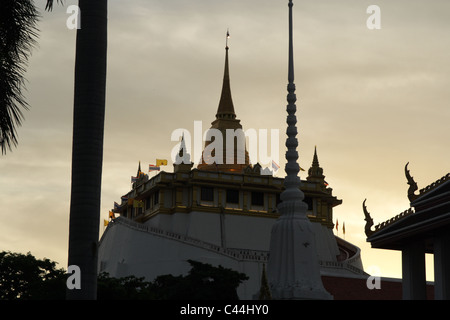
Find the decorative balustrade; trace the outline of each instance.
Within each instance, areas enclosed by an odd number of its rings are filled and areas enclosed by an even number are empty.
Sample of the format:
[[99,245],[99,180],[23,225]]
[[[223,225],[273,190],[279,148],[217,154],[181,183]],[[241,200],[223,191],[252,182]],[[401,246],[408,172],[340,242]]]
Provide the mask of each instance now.
[[[250,250],[229,248],[225,248],[194,238],[189,237],[181,234],[165,230],[140,223],[131,220],[123,217],[117,217],[107,228],[113,227],[116,224],[121,224],[133,229],[144,232],[181,242],[221,254],[236,260],[243,261],[249,261],[267,263],[269,254],[269,251]],[[351,264],[355,258],[350,258],[351,259],[342,262],[332,261],[319,261],[320,265],[327,268],[342,268],[357,274],[365,274],[364,271],[356,267]]]
[[114,220],[114,224],[119,223],[140,231],[146,232],[188,244],[225,255],[231,258],[239,260],[268,262],[268,252],[255,250],[246,250],[226,248],[216,245],[194,238],[189,237],[178,233],[169,231],[139,223],[122,217],[119,217]]

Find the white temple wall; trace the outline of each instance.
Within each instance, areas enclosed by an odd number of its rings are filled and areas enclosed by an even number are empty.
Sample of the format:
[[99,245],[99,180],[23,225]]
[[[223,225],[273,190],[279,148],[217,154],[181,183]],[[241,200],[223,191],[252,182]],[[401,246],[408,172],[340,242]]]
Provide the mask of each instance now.
[[[258,250],[269,251],[271,229],[276,219],[255,216],[226,214],[221,215],[217,213],[193,211],[189,213],[160,214],[147,221],[146,224],[210,243],[228,248],[240,248],[250,250]],[[336,258],[339,254],[339,250],[332,230],[318,223],[312,222],[312,226],[314,233],[319,260],[328,261],[336,261]]]
[[271,229],[275,219],[271,218],[258,217],[242,215],[233,215],[229,214],[224,217],[226,236],[226,248],[239,248],[253,250],[259,250],[268,251],[270,243],[270,239]]
[[109,229],[100,242],[99,253],[99,272],[105,272],[114,277],[124,277],[130,275],[138,277],[144,277],[148,281],[153,281],[157,276],[169,274],[176,276],[187,274],[191,268],[187,260],[189,259],[217,266],[222,266],[245,274],[251,278],[241,284],[237,291],[240,299],[252,299],[259,289],[262,271],[263,262],[245,261],[239,261],[203,248],[197,247],[178,241],[143,232],[119,224]]

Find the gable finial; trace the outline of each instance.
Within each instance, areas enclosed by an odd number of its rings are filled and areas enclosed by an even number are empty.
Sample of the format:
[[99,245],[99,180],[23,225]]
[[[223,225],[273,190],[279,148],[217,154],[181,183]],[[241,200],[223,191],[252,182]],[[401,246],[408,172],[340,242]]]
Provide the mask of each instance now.
[[418,190],[418,188],[417,184],[413,178],[410,174],[410,172],[408,169],[409,161],[405,166],[405,175],[407,179],[407,182],[409,186],[408,191],[408,198],[411,202],[415,200],[418,196],[414,192]]
[[362,204],[363,210],[365,217],[366,224],[365,227],[365,233],[367,237],[368,237],[373,234],[374,231],[370,228],[374,225],[373,220],[370,214],[367,209],[366,202],[367,199],[365,199]]

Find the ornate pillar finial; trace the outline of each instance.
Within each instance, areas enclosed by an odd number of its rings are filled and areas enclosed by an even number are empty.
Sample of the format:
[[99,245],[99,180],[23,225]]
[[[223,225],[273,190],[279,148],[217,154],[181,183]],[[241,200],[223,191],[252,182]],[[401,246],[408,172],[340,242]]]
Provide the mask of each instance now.
[[[285,168],[286,176],[284,184],[286,188],[285,192],[282,193],[281,198],[283,200],[304,200],[304,193],[299,189],[300,185],[300,179],[298,175],[300,168],[297,162],[298,158],[297,146],[298,147],[297,132],[296,103],[297,99],[295,93],[296,87],[294,83],[294,68],[293,45],[293,23],[292,10],[293,4],[291,0],[289,2],[289,46],[288,79],[288,84],[287,89],[288,93],[287,98],[288,104],[286,109],[288,114],[287,119],[287,137],[286,144],[287,148],[286,157],[287,162]],[[304,202],[305,208],[308,207]]]
[[307,216],[307,204],[303,201],[304,195],[300,188],[301,181],[298,175],[300,168],[298,163],[296,115],[296,100],[294,78],[293,45],[292,0],[289,0],[289,61],[287,107],[287,123],[286,158],[287,162],[285,168],[286,176],[284,182],[285,189],[281,195],[281,202],[278,206],[280,216],[272,227],[268,268],[268,278],[271,289],[272,297],[276,299],[331,299],[332,297],[324,288],[322,283],[313,227]]

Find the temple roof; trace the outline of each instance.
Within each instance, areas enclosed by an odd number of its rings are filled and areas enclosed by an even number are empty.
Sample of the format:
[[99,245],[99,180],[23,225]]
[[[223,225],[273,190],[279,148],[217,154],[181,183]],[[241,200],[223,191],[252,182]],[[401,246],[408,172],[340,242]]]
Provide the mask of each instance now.
[[[450,173],[421,190],[420,194],[415,196],[409,209],[377,225],[374,230],[369,230],[373,223],[364,202],[363,207],[366,217],[366,229],[367,241],[372,243],[372,247],[388,249],[399,249],[403,243],[409,242],[413,238],[430,239],[430,245],[433,237],[437,232],[441,232],[450,225]],[[432,245],[426,248],[428,252],[432,252]]]

